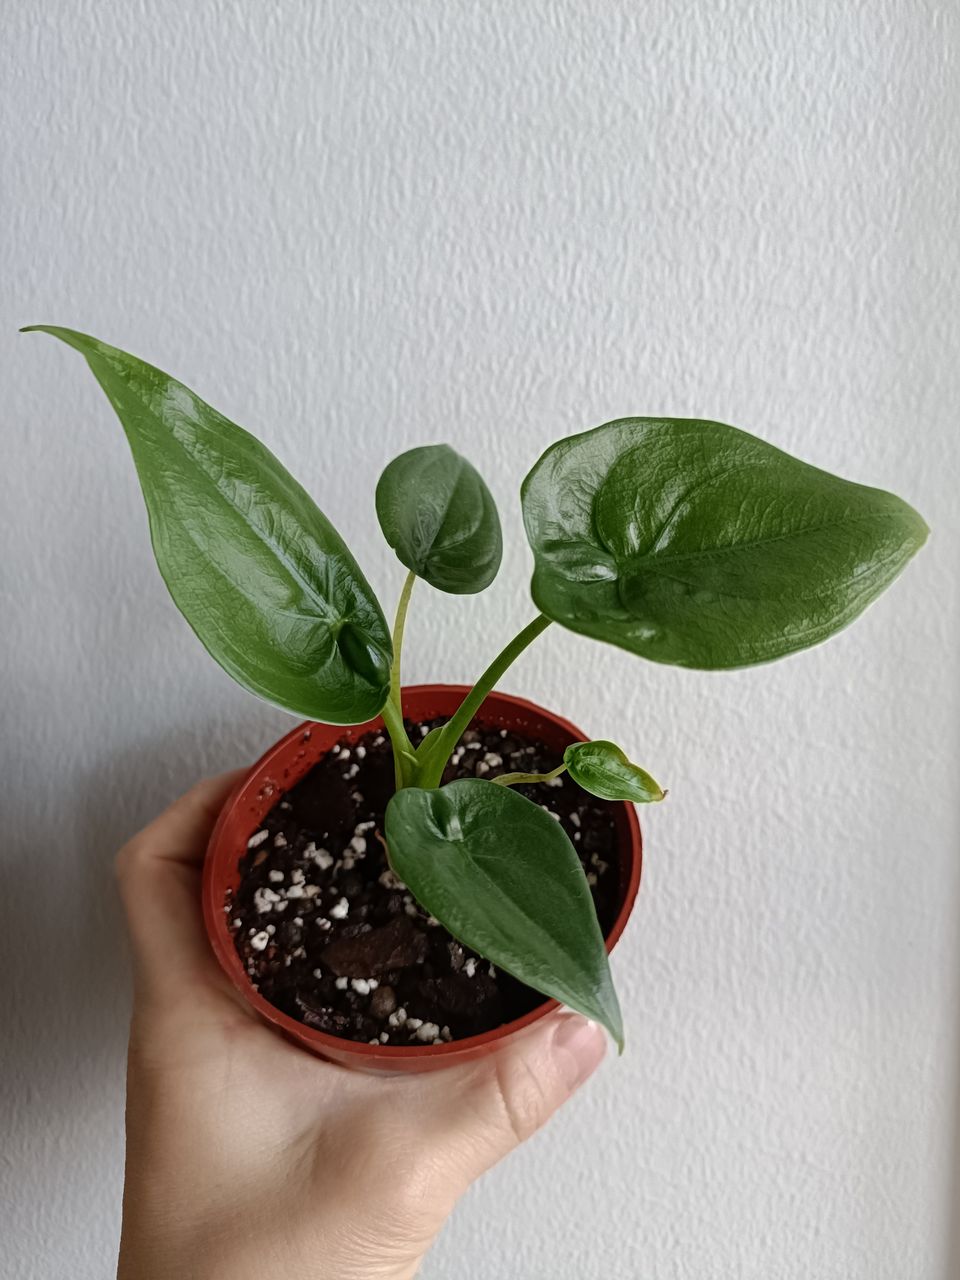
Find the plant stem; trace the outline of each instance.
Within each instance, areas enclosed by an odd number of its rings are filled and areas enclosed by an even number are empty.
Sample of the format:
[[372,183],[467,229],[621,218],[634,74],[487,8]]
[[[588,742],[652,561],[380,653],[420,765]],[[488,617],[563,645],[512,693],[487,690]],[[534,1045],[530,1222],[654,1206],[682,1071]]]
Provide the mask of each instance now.
[[482,703],[503,674],[523,651],[550,623],[550,619],[540,614],[514,637],[488,666],[434,742],[429,744],[430,753],[417,784],[425,788],[437,787],[450,754]]
[[412,778],[410,762],[414,753],[414,748],[406,732],[403,722],[401,675],[401,655],[407,610],[416,575],[413,571],[409,571],[404,581],[397,607],[392,638],[393,655],[390,674],[390,690],[388,700],[381,713],[393,748],[397,789],[409,784]]
[[564,762],[548,773],[526,773],[520,772],[503,774],[491,780],[498,785],[510,786],[534,784],[547,782],[560,776],[568,767]]
[[411,569],[405,578],[397,606],[392,638],[393,646],[393,656],[390,683],[390,697],[402,719],[401,666],[401,655],[407,610],[413,587],[417,576]]
[[394,756],[396,785],[398,790],[409,783],[414,755],[414,749],[404,727],[402,713],[390,696],[382,709],[381,715],[391,741]]

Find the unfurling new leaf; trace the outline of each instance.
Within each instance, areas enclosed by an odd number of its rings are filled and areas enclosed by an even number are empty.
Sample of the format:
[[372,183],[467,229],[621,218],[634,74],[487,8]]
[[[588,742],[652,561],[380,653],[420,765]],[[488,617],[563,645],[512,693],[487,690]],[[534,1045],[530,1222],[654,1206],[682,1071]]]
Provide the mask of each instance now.
[[611,741],[599,740],[572,744],[565,749],[564,762],[572,779],[585,790],[598,797],[609,800],[621,800],[636,803],[648,803],[661,801],[666,794],[650,775],[629,760],[625,753]]
[[246,689],[298,715],[337,724],[361,723],[375,716],[388,697],[391,651],[389,631],[376,597],[338,534],[302,488],[264,446],[166,374],[136,358],[84,334],[58,327],[37,326],[81,352],[120,418],[131,449],[145,499],[156,560],[173,599],[213,658]]
[[495,503],[484,481],[469,462],[447,445],[433,445],[411,449],[390,462],[381,475],[376,491],[376,511],[385,538],[407,568],[439,590],[456,594],[476,593],[487,587],[496,576],[502,557],[502,533]]
[[809,465],[740,430],[716,422],[634,418],[613,422],[551,445],[527,476],[522,489],[525,526],[535,559],[532,596],[544,615],[573,630],[617,645],[654,661],[695,668],[731,668],[769,661],[820,642],[851,622],[885,589],[927,538],[927,525],[911,507],[891,493],[846,481]]
[[425,909],[438,918],[457,939],[530,986],[603,1024],[622,1047],[622,1022],[602,936],[584,871],[576,852],[560,825],[536,804],[508,788],[480,779],[463,779],[439,789],[406,788],[395,793],[387,807],[385,827],[391,865]]

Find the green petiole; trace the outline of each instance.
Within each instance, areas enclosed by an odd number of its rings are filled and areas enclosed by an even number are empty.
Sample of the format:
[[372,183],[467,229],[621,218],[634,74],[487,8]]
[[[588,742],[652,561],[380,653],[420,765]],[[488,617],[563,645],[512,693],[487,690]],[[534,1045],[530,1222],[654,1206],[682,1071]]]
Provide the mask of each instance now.
[[405,578],[397,606],[392,636],[393,655],[390,671],[390,690],[388,699],[382,711],[385,726],[390,737],[394,755],[396,784],[398,788],[412,784],[415,780],[414,756],[415,750],[405,730],[403,719],[401,675],[401,658],[406,616],[412,591],[417,576],[411,569]]
[[527,785],[548,782],[560,776],[567,768],[566,763],[562,763],[552,771],[545,773],[527,773],[519,772],[504,774],[492,779],[495,784],[504,786]]
[[436,735],[429,735],[417,750],[418,778],[415,785],[428,789],[438,787],[447,763],[457,743],[483,702],[504,673],[537,636],[550,624],[550,619],[541,614],[516,635],[493,660],[464,699],[455,713]]
[[407,611],[413,587],[416,581],[417,576],[411,569],[406,576],[399,599],[392,633],[393,655],[390,676],[390,697],[398,711],[402,714],[401,675],[401,656]]

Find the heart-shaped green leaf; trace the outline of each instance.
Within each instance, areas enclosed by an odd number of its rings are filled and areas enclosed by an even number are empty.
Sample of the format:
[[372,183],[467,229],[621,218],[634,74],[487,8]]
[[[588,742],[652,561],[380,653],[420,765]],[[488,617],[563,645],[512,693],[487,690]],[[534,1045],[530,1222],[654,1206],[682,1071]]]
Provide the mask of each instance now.
[[445,444],[411,449],[390,462],[381,475],[376,491],[376,511],[386,540],[406,567],[438,589],[449,593],[462,594],[480,592],[494,580],[503,554],[501,528],[494,500],[478,472],[467,460]]
[[598,740],[571,744],[565,749],[564,762],[570,775],[583,789],[600,798],[641,803],[659,802],[666,794],[650,775],[629,760],[625,753],[611,741]]
[[121,420],[131,448],[146,503],[154,552],[162,575],[178,607],[215,660],[244,687],[273,703],[302,716],[337,724],[360,723],[377,715],[388,695],[391,646],[388,628],[376,598],[337,532],[293,478],[262,444],[161,371],[92,337],[59,327],[34,326],[76,348],[85,358]]
[[505,787],[480,779],[463,779],[436,790],[406,788],[394,794],[387,808],[385,825],[390,863],[424,908],[442,922],[456,938],[536,990],[603,1024],[622,1048],[622,1021],[602,936],[582,866],[564,830],[540,806]]
[[537,462],[522,485],[524,520],[536,561],[531,593],[543,614],[575,631],[613,643],[654,661],[695,668],[730,668],[768,661],[820,642],[852,621],[884,590],[923,543],[929,530],[917,512],[893,494],[846,481],[802,462],[733,427],[706,421],[634,418],[616,421],[554,444]]

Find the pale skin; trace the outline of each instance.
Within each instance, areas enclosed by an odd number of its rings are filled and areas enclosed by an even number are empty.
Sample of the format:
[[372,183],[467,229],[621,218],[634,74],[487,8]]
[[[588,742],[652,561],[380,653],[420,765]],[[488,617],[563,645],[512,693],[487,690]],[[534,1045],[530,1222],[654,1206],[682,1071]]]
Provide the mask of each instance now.
[[578,1015],[560,1012],[542,1020],[487,1059],[436,1073],[385,1078],[352,1072],[317,1059],[260,1023],[233,991],[209,950],[200,915],[200,864],[214,818],[240,773],[202,781],[129,842],[117,857],[117,873],[133,947],[135,980],[128,1062],[126,1125],[127,1149],[118,1280],[258,1280],[269,1274],[289,1280],[403,1280],[416,1275],[426,1252],[458,1199],[474,1180],[536,1131],[594,1070],[604,1054],[604,1032]]

